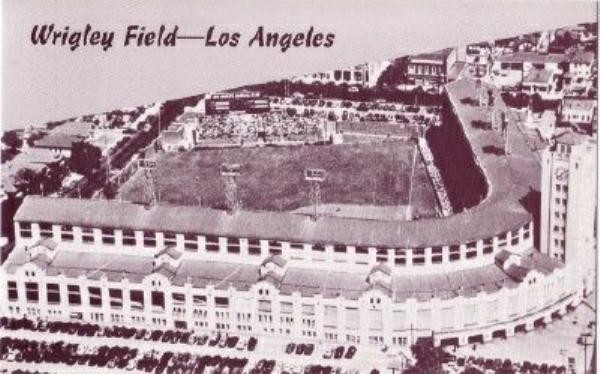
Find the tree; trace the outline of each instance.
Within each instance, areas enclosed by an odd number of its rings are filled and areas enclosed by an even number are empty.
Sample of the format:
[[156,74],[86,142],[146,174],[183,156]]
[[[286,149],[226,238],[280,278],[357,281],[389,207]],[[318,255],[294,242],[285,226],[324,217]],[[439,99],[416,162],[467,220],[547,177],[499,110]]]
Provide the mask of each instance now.
[[538,112],[543,111],[544,107],[544,104],[542,99],[539,93],[536,92],[531,96],[530,101],[531,108],[533,112]]
[[411,372],[418,373],[432,374],[443,373],[442,366],[444,358],[447,354],[441,347],[434,347],[431,341],[426,343],[416,344],[411,347],[411,350],[416,360],[415,365],[411,368]]
[[100,148],[85,142],[78,142],[73,144],[69,167],[74,171],[85,176],[89,176],[100,167],[102,154]]
[[17,149],[21,147],[23,142],[22,141],[19,137],[15,131],[6,131],[2,136],[2,137],[1,141],[8,147],[12,149]]
[[15,176],[14,181],[15,187],[22,192],[27,195],[32,194],[39,194],[42,192],[43,184],[43,178],[42,174],[37,172],[32,169],[28,168],[24,168],[19,170]]
[[103,188],[103,192],[104,196],[108,199],[114,199],[118,193],[118,188],[115,182],[107,182],[107,183]]

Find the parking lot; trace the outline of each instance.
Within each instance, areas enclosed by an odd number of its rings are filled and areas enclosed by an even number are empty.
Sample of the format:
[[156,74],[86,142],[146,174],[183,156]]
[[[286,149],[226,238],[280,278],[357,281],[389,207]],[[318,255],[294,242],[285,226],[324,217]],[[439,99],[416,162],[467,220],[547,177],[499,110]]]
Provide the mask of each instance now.
[[[518,334],[505,340],[496,340],[492,342],[476,346],[475,351],[471,345],[460,347],[456,352],[458,356],[472,356],[495,359],[500,358],[509,358],[514,362],[523,362],[528,361],[532,363],[552,365],[569,367],[569,358],[575,358],[575,368],[577,373],[583,373],[584,351],[584,346],[578,343],[579,336],[583,333],[589,333],[593,335],[587,338],[588,343],[593,343],[594,337],[595,325],[589,323],[595,320],[595,314],[591,307],[582,303],[572,312],[564,316],[562,320],[555,321],[543,327],[538,328],[525,334]],[[593,346],[589,345],[587,349],[588,366],[591,359]]]
[[92,367],[94,372],[161,372],[219,373],[370,373],[373,368],[380,367],[387,357],[373,347],[366,348],[347,345],[333,345],[283,341],[278,339],[244,337],[222,334],[206,334],[176,331],[149,331],[124,328],[98,328],[94,325],[68,323],[44,325],[19,320],[3,322],[1,359],[3,367],[38,369],[42,366],[51,372],[81,372],[82,367]]

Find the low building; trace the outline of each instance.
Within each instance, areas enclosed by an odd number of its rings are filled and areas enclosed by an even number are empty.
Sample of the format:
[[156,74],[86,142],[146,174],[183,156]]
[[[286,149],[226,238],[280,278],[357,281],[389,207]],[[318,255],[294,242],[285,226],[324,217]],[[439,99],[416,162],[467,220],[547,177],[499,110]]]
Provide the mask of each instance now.
[[388,60],[383,62],[376,62],[359,64],[354,66],[343,69],[333,70],[318,73],[308,74],[292,78],[292,82],[301,82],[307,84],[319,83],[324,84],[332,83],[335,84],[346,84],[352,86],[358,86],[366,88],[374,87],[377,83],[379,77],[387,68],[391,64]]
[[596,99],[570,98],[564,98],[560,107],[560,118],[561,122],[579,125],[591,126],[596,117]]
[[494,60],[489,78],[492,83],[502,88],[512,88],[523,82],[524,78],[527,77],[532,70],[545,70],[551,73],[553,77],[557,78],[564,73],[565,65],[567,58],[564,54],[542,54],[535,52],[518,52],[499,56]]
[[48,132],[48,134],[35,141],[32,147],[36,148],[47,149],[59,155],[69,158],[71,155],[73,144],[83,141],[88,141],[93,137],[94,131],[94,124],[89,122],[84,122],[72,121],[57,126]]
[[477,77],[482,77],[486,75],[491,64],[491,59],[492,47],[489,43],[483,42],[484,43],[479,43],[467,45],[466,50],[465,61],[468,67],[469,68],[473,69],[473,75]]
[[195,145],[195,131],[197,124],[189,122],[185,122],[183,123],[174,123],[169,126],[167,130],[165,130],[161,133],[160,142],[162,149],[169,152],[181,150],[191,150]]
[[547,100],[556,99],[561,97],[562,92],[556,89],[556,85],[554,83],[554,76],[551,71],[544,69],[532,69],[527,73],[522,82],[522,91],[530,95],[539,94],[542,99]]
[[422,86],[438,86],[447,82],[449,73],[457,59],[457,52],[456,48],[447,48],[431,53],[427,53],[411,56],[407,68],[407,77],[409,82]]

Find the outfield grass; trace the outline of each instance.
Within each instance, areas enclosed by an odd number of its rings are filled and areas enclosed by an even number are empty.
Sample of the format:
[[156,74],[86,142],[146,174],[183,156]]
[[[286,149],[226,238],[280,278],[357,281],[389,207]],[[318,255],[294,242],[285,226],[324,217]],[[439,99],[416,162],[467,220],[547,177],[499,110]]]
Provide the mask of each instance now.
[[[241,164],[241,174],[238,178],[238,192],[243,208],[253,210],[274,210],[283,211],[295,209],[309,204],[309,185],[304,181],[303,173],[306,168],[323,168],[328,172],[321,188],[322,202],[327,203],[349,204],[392,205],[407,204],[411,166],[415,143],[388,142],[357,144],[225,149],[215,150],[203,150],[181,153],[165,153],[160,156],[154,175],[160,194],[161,201],[176,204],[197,205],[201,199],[202,205],[221,209],[225,207],[224,185],[219,173],[219,166],[224,162]],[[417,157],[412,197],[414,213],[422,217],[435,216],[435,196],[421,159]],[[121,188],[121,199],[143,203],[143,179],[139,173]]]

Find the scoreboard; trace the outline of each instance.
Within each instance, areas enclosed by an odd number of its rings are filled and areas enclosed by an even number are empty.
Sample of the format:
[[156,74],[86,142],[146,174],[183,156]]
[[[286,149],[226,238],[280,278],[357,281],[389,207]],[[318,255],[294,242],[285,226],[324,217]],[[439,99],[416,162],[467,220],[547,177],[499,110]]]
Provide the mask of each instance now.
[[267,112],[270,110],[269,99],[260,95],[259,93],[251,92],[239,92],[237,93],[221,93],[215,94],[205,100],[205,104],[206,114],[225,114],[231,111],[241,111],[249,113],[256,113]]

